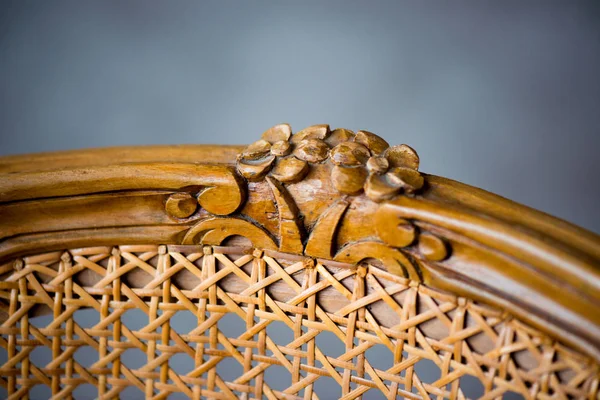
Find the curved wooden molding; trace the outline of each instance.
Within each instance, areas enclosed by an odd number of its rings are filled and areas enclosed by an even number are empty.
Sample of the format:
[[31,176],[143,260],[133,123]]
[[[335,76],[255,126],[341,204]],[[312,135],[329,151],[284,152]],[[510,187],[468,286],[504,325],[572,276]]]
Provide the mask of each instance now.
[[164,146],[102,149],[0,158],[0,258],[4,260],[32,253],[83,246],[121,244],[202,244],[221,245],[241,235],[258,248],[348,264],[372,262],[397,275],[497,306],[600,360],[600,238],[591,232],[484,191],[446,179],[420,173],[417,152],[405,145],[390,147],[386,141],[367,131],[330,130],[328,125],[312,126],[293,135],[290,127],[284,123],[267,130],[260,140],[245,148],[225,146]]

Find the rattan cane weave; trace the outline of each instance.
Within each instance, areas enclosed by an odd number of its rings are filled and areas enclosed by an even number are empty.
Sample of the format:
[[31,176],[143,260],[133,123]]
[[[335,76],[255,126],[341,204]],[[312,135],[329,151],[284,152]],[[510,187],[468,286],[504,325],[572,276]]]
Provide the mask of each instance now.
[[[576,353],[503,312],[401,278],[369,264],[349,269],[286,256],[274,258],[261,251],[230,247],[166,246],[124,246],[74,249],[28,257],[1,266],[0,296],[4,320],[0,327],[0,346],[6,350],[6,357],[0,369],[0,385],[6,389],[10,399],[24,399],[36,384],[50,386],[53,398],[70,398],[79,385],[90,384],[97,388],[99,399],[118,398],[126,387],[134,386],[148,398],[158,399],[179,392],[191,398],[287,398],[320,398],[315,388],[319,380],[331,379],[337,383],[340,398],[349,399],[379,391],[384,398],[467,398],[460,380],[473,376],[483,384],[483,398],[499,398],[510,391],[528,398],[598,398],[599,368],[591,359]],[[225,336],[217,323],[227,315],[234,315],[244,322],[246,330],[236,337]],[[177,332],[169,323],[177,313],[189,311],[197,317],[197,327],[188,332]],[[277,390],[264,378],[270,368],[286,368],[289,378],[284,390]],[[98,311],[100,319],[91,327],[81,327],[74,319],[75,312],[88,306]],[[284,324],[294,337],[287,343],[276,343],[266,330],[273,323]],[[136,348],[146,354],[147,362],[137,369],[128,368],[123,360],[126,350]],[[428,359],[439,368],[439,379],[427,381],[416,372],[417,364]],[[193,359],[194,368],[186,374],[177,374],[168,361],[179,354]],[[328,346],[319,346],[317,337],[327,332],[345,346],[342,354],[331,355]],[[84,345],[97,350],[98,358],[85,369],[73,356]],[[225,361],[238,363],[243,372],[229,381],[217,372],[218,364]],[[129,329],[126,314],[136,308],[147,314],[147,324],[139,329]],[[46,327],[35,327],[30,318],[44,307],[50,308],[53,318]],[[38,347],[50,348],[52,357],[46,365],[35,365],[30,355]],[[369,357],[369,348],[387,348],[391,366],[382,369],[380,361]],[[435,320],[447,331],[439,337],[428,336],[422,328]],[[386,308],[393,318],[378,320],[371,311],[376,308]],[[324,292],[340,300],[325,308],[319,302]],[[485,353],[472,350],[471,339],[488,343]],[[518,360],[525,351],[535,362],[525,366]]]

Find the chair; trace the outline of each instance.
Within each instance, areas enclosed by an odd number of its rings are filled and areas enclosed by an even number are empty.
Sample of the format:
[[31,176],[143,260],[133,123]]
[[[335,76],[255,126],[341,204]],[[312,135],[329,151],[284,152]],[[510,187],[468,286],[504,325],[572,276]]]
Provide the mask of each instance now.
[[[270,128],[251,146],[172,146],[126,147],[0,157],[0,348],[0,385],[9,399],[40,398],[42,392],[55,399],[86,398],[148,398],[281,399],[354,398],[460,399],[471,398],[600,399],[600,237],[576,226],[479,189],[418,171],[419,157],[409,145],[393,146],[371,132],[312,126],[294,134],[287,123]],[[133,352],[144,357],[142,364],[130,366]],[[192,318],[192,324],[176,324],[182,314]],[[130,326],[132,314],[143,317],[139,326]]]

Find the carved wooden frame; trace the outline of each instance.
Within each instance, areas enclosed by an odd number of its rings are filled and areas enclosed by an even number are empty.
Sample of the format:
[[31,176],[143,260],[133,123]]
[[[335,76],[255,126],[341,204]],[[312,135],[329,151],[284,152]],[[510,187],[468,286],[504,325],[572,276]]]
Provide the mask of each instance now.
[[330,130],[327,125],[312,126],[293,135],[289,126],[282,123],[264,132],[262,139],[246,148],[235,146],[175,146],[127,147],[5,157],[0,160],[0,260],[4,261],[25,255],[64,248],[114,244],[221,245],[233,236],[244,236],[253,246],[274,254],[283,253],[345,265],[369,260],[380,264],[394,274],[504,309],[550,335],[600,361],[600,237],[584,229],[490,193],[451,180],[418,172],[418,155],[407,145],[389,147],[383,139],[366,131]]

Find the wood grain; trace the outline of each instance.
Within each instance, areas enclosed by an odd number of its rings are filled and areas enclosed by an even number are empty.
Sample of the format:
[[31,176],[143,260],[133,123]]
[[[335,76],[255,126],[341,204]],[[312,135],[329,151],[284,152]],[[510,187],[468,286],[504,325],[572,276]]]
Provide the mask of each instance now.
[[[0,258],[5,261],[26,254],[93,245],[158,244],[224,244],[233,237],[244,236],[255,246],[309,258],[318,258],[356,264],[366,261],[408,279],[498,307],[582,352],[600,360],[600,237],[568,223],[474,187],[419,172],[417,152],[405,145],[389,147],[386,141],[366,131],[357,134],[345,129],[330,130],[326,125],[313,126],[294,135],[285,123],[267,131],[259,142],[248,149],[238,146],[168,146],[98,149],[0,158]],[[255,169],[249,180],[247,175],[248,165]],[[189,199],[197,199],[197,207]]]

